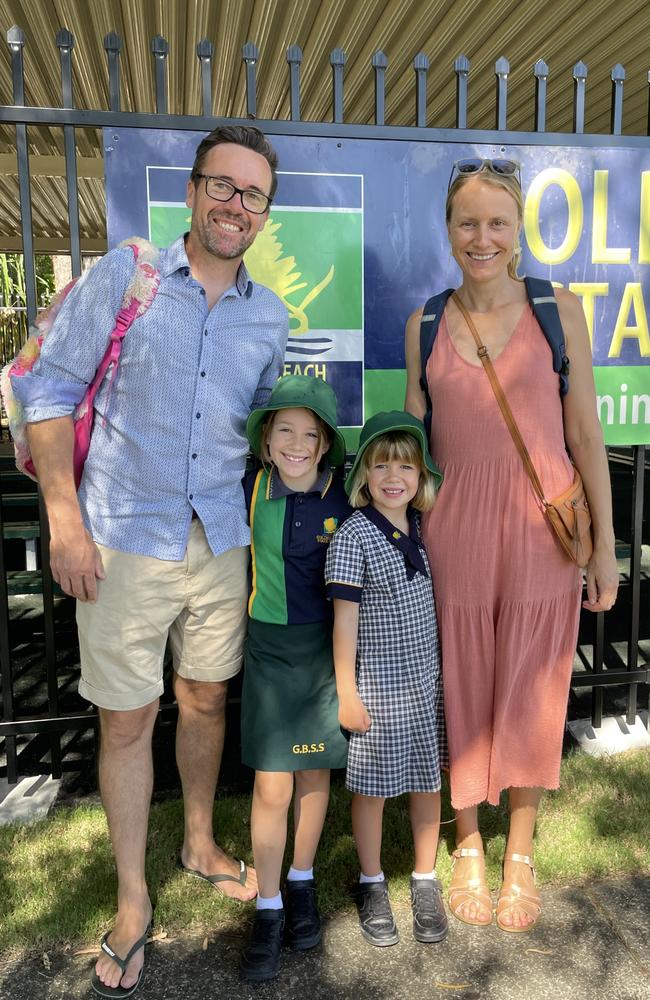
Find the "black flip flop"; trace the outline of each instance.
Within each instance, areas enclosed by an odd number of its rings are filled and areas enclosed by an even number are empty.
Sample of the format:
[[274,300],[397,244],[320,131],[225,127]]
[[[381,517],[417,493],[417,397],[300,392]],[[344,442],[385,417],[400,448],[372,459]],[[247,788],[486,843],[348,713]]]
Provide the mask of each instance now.
[[[226,882],[233,882],[242,886],[246,885],[248,872],[247,867],[243,860],[237,858],[240,868],[239,876],[235,876],[223,873],[213,874],[207,874],[200,871],[186,867],[180,858],[177,863],[177,868],[185,874],[198,878],[207,882],[224,895],[219,883]],[[228,895],[227,898],[237,902],[247,902]]]
[[[144,965],[140,970],[137,981],[130,987],[126,988],[120,986],[114,987],[108,987],[101,981],[94,970],[91,976],[91,986],[96,994],[108,1000],[123,1000],[133,994],[141,984],[144,973]],[[107,942],[110,931],[103,935],[100,944],[101,950],[115,962],[124,974],[130,960],[139,949],[145,946],[152,930],[152,923],[150,922],[142,937],[137,940],[123,959],[115,953]]]

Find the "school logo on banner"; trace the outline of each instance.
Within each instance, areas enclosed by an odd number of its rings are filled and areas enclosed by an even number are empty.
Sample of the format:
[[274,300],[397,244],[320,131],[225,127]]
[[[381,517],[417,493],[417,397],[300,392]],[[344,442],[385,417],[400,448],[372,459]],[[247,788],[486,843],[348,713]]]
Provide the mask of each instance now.
[[[364,354],[363,339],[363,176],[353,174],[311,173],[280,173],[278,190],[266,224],[245,256],[245,263],[254,280],[272,289],[284,302],[290,316],[290,330],[283,373],[319,376],[332,385],[338,400],[338,421],[340,426],[358,426],[364,423],[363,404]],[[168,245],[190,227],[190,211],[184,204],[160,199],[160,193],[171,186],[162,184],[162,175],[175,169],[149,167],[149,191],[157,194],[149,199],[149,227],[151,241],[160,246]]]

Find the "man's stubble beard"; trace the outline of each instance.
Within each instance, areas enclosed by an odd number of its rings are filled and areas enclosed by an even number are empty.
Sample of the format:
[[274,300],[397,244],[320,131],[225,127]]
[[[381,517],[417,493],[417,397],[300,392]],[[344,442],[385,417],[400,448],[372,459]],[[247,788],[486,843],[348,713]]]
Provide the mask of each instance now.
[[[205,251],[218,258],[225,260],[241,257],[254,241],[257,234],[245,230],[241,235],[241,239],[236,243],[229,243],[228,237],[224,235],[223,242],[219,234],[212,230],[209,224],[205,226],[202,222],[193,220],[191,231],[195,233],[198,240]],[[242,225],[242,219],[232,220]]]

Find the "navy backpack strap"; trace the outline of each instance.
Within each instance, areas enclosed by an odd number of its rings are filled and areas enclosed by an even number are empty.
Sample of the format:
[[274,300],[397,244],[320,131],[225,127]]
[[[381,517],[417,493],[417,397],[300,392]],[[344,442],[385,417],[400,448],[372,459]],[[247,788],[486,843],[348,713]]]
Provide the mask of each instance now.
[[566,354],[565,341],[555,294],[552,283],[545,279],[536,278],[527,276],[524,280],[530,305],[552,351],[553,365],[553,370],[559,374],[560,384],[560,395],[564,396],[568,392],[569,360]]
[[420,384],[425,396],[428,408],[431,409],[431,401],[429,397],[426,373],[427,362],[433,348],[439,325],[447,300],[455,289],[448,289],[428,299],[424,307],[420,325],[420,351],[421,367]]

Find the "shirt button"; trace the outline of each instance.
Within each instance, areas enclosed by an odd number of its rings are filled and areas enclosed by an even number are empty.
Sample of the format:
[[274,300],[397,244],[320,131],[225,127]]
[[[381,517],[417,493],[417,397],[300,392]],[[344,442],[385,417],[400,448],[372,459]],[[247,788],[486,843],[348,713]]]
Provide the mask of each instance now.
[[203,295],[207,294],[206,293],[204,288],[201,288],[200,290],[200,294]]
[[191,457],[193,458],[191,459],[196,459],[198,457],[197,453],[193,453]]
[[296,527],[300,527],[301,525],[301,521],[296,521],[295,524]]
[[199,419],[201,416],[200,412],[197,412],[196,414],[196,418]]
[[192,500],[193,498],[193,494],[189,494],[189,499]]
[[206,373],[205,371],[201,371],[200,373],[201,377],[205,377]]
[[189,269],[185,267],[184,272],[185,277],[189,277],[190,273]]
[[208,337],[208,331],[206,328],[204,331],[204,336]]

